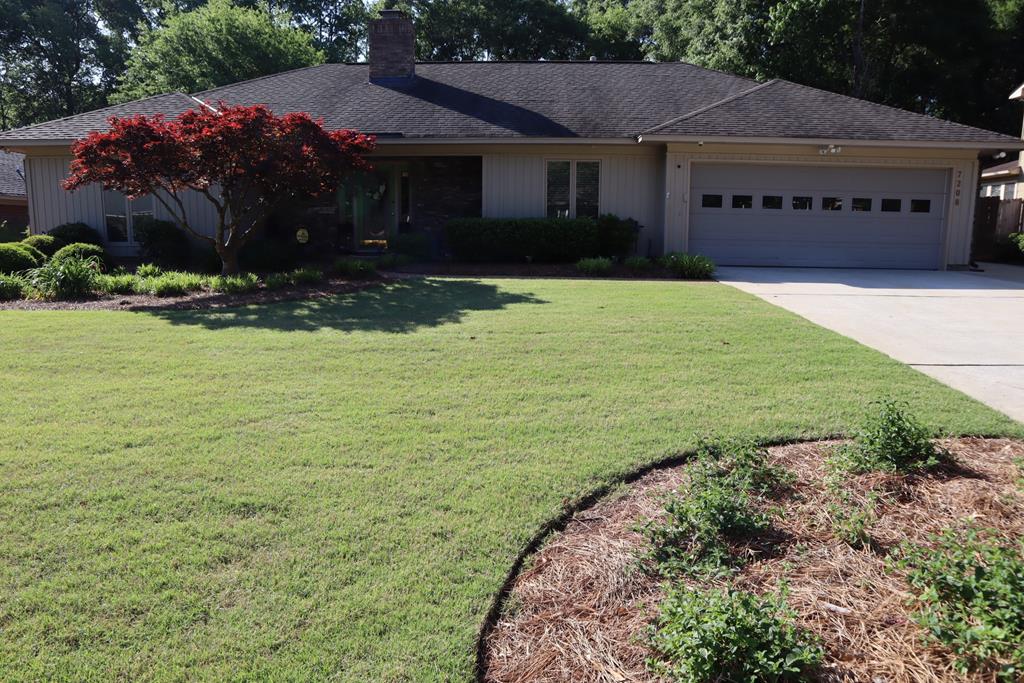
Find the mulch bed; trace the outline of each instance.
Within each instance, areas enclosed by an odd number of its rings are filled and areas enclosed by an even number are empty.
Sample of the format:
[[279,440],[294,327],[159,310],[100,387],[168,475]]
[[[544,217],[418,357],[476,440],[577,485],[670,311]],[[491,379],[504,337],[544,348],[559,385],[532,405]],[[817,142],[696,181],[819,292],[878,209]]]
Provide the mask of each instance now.
[[[878,495],[876,521],[870,528],[872,548],[855,549],[833,536],[828,503],[832,498],[822,485],[827,449],[836,442],[803,443],[769,449],[771,460],[794,471],[799,479],[787,496],[775,502],[785,511],[775,523],[781,543],[757,555],[736,575],[735,586],[755,592],[772,592],[782,579],[789,585],[788,601],[801,625],[820,636],[828,654],[819,681],[995,681],[994,673],[957,674],[950,652],[929,642],[923,629],[909,619],[908,588],[899,572],[886,566],[885,552],[904,540],[922,544],[935,532],[972,520],[981,527],[998,529],[1003,539],[1024,538],[1024,497],[1013,460],[1024,455],[1024,442],[1006,439],[961,438],[941,442],[954,455],[956,466],[923,477],[873,473],[849,478],[847,490],[856,499],[865,501],[872,490]],[[645,570],[638,558],[646,544],[635,526],[663,513],[664,496],[685,482],[687,465],[649,473],[622,494],[576,514],[564,531],[551,538],[515,580],[504,613],[486,640],[486,681],[598,681],[612,683],[659,680],[644,665],[651,653],[644,644],[646,631],[664,594],[660,580]]]
[[390,278],[380,277],[375,279],[358,281],[333,279],[314,285],[293,286],[273,291],[261,288],[249,293],[223,294],[204,291],[194,292],[178,297],[158,297],[150,295],[102,295],[92,299],[72,301],[46,301],[29,299],[0,302],[0,310],[117,310],[140,311],[175,310],[195,310],[214,309],[312,299],[348,293],[380,285]]

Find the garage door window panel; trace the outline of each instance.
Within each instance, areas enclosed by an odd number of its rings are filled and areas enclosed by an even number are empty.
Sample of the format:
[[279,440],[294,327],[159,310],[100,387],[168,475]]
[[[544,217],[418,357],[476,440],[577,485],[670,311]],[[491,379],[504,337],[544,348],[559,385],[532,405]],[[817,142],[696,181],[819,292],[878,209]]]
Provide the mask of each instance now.
[[931,213],[931,200],[925,199],[911,199],[910,204],[910,213]]
[[810,196],[794,196],[792,200],[792,206],[794,210],[801,211],[809,211],[813,209],[813,198]]
[[749,209],[753,207],[753,195],[732,195],[732,209]]
[[762,208],[770,210],[781,210],[783,205],[783,197],[780,195],[764,195],[762,198]]
[[723,195],[719,194],[702,194],[702,208],[723,208]]
[[843,199],[840,197],[830,197],[822,197],[821,204],[822,211],[841,211],[843,207]]
[[898,213],[902,211],[902,200],[898,198],[883,198],[881,201],[881,212],[891,212]]
[[872,199],[863,197],[854,197],[851,202],[851,210],[855,212],[868,212],[872,211]]

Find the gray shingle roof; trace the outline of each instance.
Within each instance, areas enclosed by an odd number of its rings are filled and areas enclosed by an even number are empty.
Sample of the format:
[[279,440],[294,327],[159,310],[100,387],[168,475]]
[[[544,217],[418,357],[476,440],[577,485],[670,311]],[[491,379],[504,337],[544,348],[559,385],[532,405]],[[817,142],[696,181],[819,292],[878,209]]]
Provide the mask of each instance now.
[[26,196],[25,180],[22,174],[23,160],[23,155],[14,153],[8,153],[0,151],[0,197],[9,197],[22,198]]
[[[629,138],[646,131],[660,135],[862,139],[868,140],[953,142],[997,146],[1020,144],[1014,138],[781,81],[763,83],[683,63],[619,62],[458,62],[416,64],[417,79],[404,85],[369,84],[366,64],[328,64],[255,79],[196,94],[203,100],[243,104],[265,104],[278,113],[303,111],[322,118],[330,128],[348,127],[379,135],[421,139],[483,138],[498,140],[528,137],[569,138]],[[163,112],[172,116],[196,104],[186,96],[176,92],[0,134],[0,144],[20,140],[73,139],[103,127],[108,116]]]

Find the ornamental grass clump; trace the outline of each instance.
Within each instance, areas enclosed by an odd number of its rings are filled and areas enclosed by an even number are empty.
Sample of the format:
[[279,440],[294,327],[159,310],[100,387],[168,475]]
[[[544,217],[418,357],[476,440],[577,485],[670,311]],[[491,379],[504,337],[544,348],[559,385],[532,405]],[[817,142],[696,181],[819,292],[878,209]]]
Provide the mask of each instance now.
[[605,276],[611,272],[613,264],[611,258],[599,257],[589,258],[580,259],[576,264],[577,270],[584,275],[591,276]]
[[139,279],[136,275],[128,273],[118,273],[114,274],[102,275],[97,279],[97,289],[105,293],[112,294],[132,294],[136,292],[139,283]]
[[928,545],[903,544],[894,555],[895,566],[906,571],[906,580],[914,592],[912,618],[925,629],[931,638],[949,648],[957,656],[956,667],[961,674],[983,670],[994,674],[1002,681],[1019,681],[1024,674],[1024,540],[999,543],[999,531],[982,531],[970,525],[961,531],[948,529],[932,537]]
[[257,275],[253,273],[244,273],[239,275],[222,275],[214,277],[210,279],[210,288],[215,292],[227,294],[237,294],[253,292],[259,288],[260,281]]
[[676,253],[665,254],[661,260],[661,264],[674,276],[682,279],[697,280],[705,280],[711,278],[715,270],[715,264],[710,258],[698,254]]
[[795,614],[786,604],[784,594],[760,596],[735,589],[703,590],[680,586],[671,590],[660,606],[658,615],[652,628],[651,645],[659,657],[648,662],[652,669],[670,680],[682,683],[702,683],[724,681],[804,681],[824,658],[824,651],[817,639],[794,624]]
[[377,265],[372,261],[362,259],[344,258],[336,261],[334,265],[334,270],[339,275],[351,279],[366,279],[374,277],[377,271]]
[[863,426],[855,435],[852,443],[837,447],[829,461],[830,467],[836,472],[863,473],[873,471],[880,471],[904,474],[928,470],[948,459],[948,454],[931,441],[931,433],[909,413],[907,403],[889,399],[882,399],[871,404],[877,409],[868,414]]
[[94,256],[81,257],[73,255],[68,255],[61,259],[54,258],[42,266],[26,271],[26,279],[30,287],[41,297],[47,299],[69,300],[84,299],[94,296],[97,291],[102,267],[100,259]]

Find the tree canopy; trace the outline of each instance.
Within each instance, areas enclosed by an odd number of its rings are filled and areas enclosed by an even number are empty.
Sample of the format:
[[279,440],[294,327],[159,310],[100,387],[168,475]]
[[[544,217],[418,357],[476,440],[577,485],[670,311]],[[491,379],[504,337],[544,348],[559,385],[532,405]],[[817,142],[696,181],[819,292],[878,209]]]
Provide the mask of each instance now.
[[113,97],[114,101],[126,101],[172,91],[194,92],[291,69],[322,63],[325,55],[313,46],[312,35],[290,24],[291,18],[284,12],[262,8],[253,9],[235,6],[228,0],[211,0],[208,4],[187,12],[172,12],[156,27],[143,30]]
[[1017,57],[1024,48],[1024,0],[961,0],[939,3],[921,0],[0,0],[0,129],[81,112],[113,101],[177,89],[192,92],[237,80],[323,61],[356,61],[366,56],[366,22],[379,8],[405,8],[417,21],[417,57],[424,60],[507,59],[638,59],[681,60],[761,79],[777,77],[1013,134],[1019,132],[1020,110],[1005,96],[1024,79],[1024,66]]

